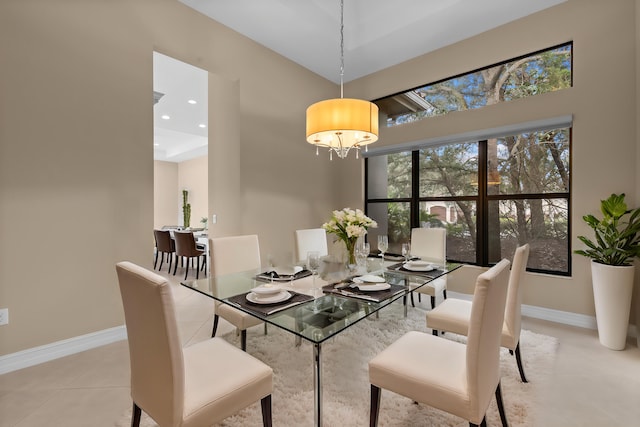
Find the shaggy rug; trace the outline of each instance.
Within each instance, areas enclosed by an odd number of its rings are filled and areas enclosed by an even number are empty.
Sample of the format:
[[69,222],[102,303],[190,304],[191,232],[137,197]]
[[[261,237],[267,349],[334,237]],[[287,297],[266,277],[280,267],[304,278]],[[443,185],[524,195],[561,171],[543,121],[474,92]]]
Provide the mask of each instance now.
[[[408,318],[403,318],[401,310],[388,309],[381,311],[379,320],[373,316],[358,323],[323,345],[323,421],[325,426],[367,426],[369,421],[370,385],[368,379],[368,361],[407,331],[416,330],[430,333],[425,324],[425,311],[419,308],[410,308]],[[260,326],[249,331],[248,346],[250,353],[272,367],[274,371],[274,390],[272,398],[273,426],[313,426],[313,406],[312,346],[305,342],[299,347],[294,347],[294,336],[275,327],[269,328],[269,335],[262,335]],[[515,359],[506,349],[501,349],[502,393],[508,420],[511,426],[534,426],[537,394],[541,384],[550,377],[558,343],[557,339],[523,330],[521,334],[521,345],[524,367],[529,383],[525,384],[520,381]],[[415,404],[409,399],[383,389],[380,412],[380,426],[414,427],[421,426],[469,426],[465,420],[427,406]],[[217,425],[227,427],[261,426],[261,406],[257,403]],[[488,425],[501,425],[494,397],[487,414]],[[130,411],[117,422],[116,426],[123,427],[130,425]],[[141,426],[152,427],[157,425],[143,412]],[[463,342],[467,338],[445,333],[445,338]],[[224,337],[237,345],[237,339],[234,332]]]

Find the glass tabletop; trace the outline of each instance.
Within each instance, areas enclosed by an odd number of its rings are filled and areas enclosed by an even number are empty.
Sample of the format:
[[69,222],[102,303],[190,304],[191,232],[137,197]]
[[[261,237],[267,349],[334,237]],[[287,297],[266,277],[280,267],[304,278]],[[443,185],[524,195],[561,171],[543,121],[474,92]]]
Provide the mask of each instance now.
[[253,289],[266,283],[255,278],[264,271],[252,270],[226,275],[180,282],[185,286],[223,303],[230,305],[313,343],[320,343],[336,335],[347,328],[405,296],[408,292],[458,268],[458,264],[448,264],[430,272],[419,272],[403,270],[402,263],[384,261],[379,264],[377,269],[369,267],[368,274],[377,275],[384,278],[391,286],[392,291],[380,301],[366,294],[354,295],[348,287],[343,290],[338,288],[352,284],[349,279],[336,283],[330,283],[318,277],[307,276],[296,280],[267,283],[268,285],[289,292],[293,297],[278,304],[268,304],[275,309],[271,314],[265,314],[264,308],[250,304]]

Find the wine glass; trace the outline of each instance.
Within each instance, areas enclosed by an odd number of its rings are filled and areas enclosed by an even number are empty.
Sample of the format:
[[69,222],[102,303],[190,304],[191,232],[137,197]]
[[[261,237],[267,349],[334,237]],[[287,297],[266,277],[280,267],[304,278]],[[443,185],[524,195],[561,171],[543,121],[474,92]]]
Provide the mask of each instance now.
[[385,253],[388,249],[388,236],[386,235],[379,235],[378,238],[378,249],[381,253],[382,260],[384,261],[384,255]]
[[402,244],[402,255],[404,256],[405,260],[405,262],[408,262],[410,258],[410,243],[406,242]]
[[370,244],[365,242],[360,242],[356,248],[356,257],[358,266],[364,268],[366,273],[367,267],[367,259],[369,255],[370,251]]
[[317,251],[309,251],[307,254],[307,268],[312,272],[313,284],[315,288],[315,277],[318,270],[320,266],[320,253]]

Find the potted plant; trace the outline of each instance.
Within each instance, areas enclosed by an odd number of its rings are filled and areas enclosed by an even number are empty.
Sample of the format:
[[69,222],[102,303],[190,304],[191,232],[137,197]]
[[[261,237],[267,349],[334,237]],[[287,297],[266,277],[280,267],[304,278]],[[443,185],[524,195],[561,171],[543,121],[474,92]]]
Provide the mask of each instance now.
[[191,206],[189,202],[188,204],[188,190],[184,189],[183,191],[182,189],[183,203],[183,226],[186,230],[190,228]]
[[615,350],[625,349],[634,277],[634,258],[640,256],[640,208],[628,209],[623,194],[613,194],[601,202],[601,211],[603,216],[601,220],[590,214],[583,216],[584,221],[595,231],[595,242],[584,236],[577,237],[588,247],[584,250],[576,250],[574,253],[591,258],[592,281],[599,339],[602,345]]

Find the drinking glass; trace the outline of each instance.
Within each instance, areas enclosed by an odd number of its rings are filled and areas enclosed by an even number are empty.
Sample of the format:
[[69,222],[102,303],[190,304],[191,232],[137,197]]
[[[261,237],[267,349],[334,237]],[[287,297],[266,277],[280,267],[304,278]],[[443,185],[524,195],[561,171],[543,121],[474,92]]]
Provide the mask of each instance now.
[[313,284],[315,288],[315,277],[318,270],[320,266],[320,253],[317,251],[309,251],[307,254],[307,268],[312,272]]
[[378,249],[381,253],[381,256],[384,261],[384,255],[388,248],[388,236],[386,235],[379,235],[378,238]]
[[410,258],[410,243],[406,242],[402,244],[402,255],[404,256],[405,260],[405,262],[408,262]]

